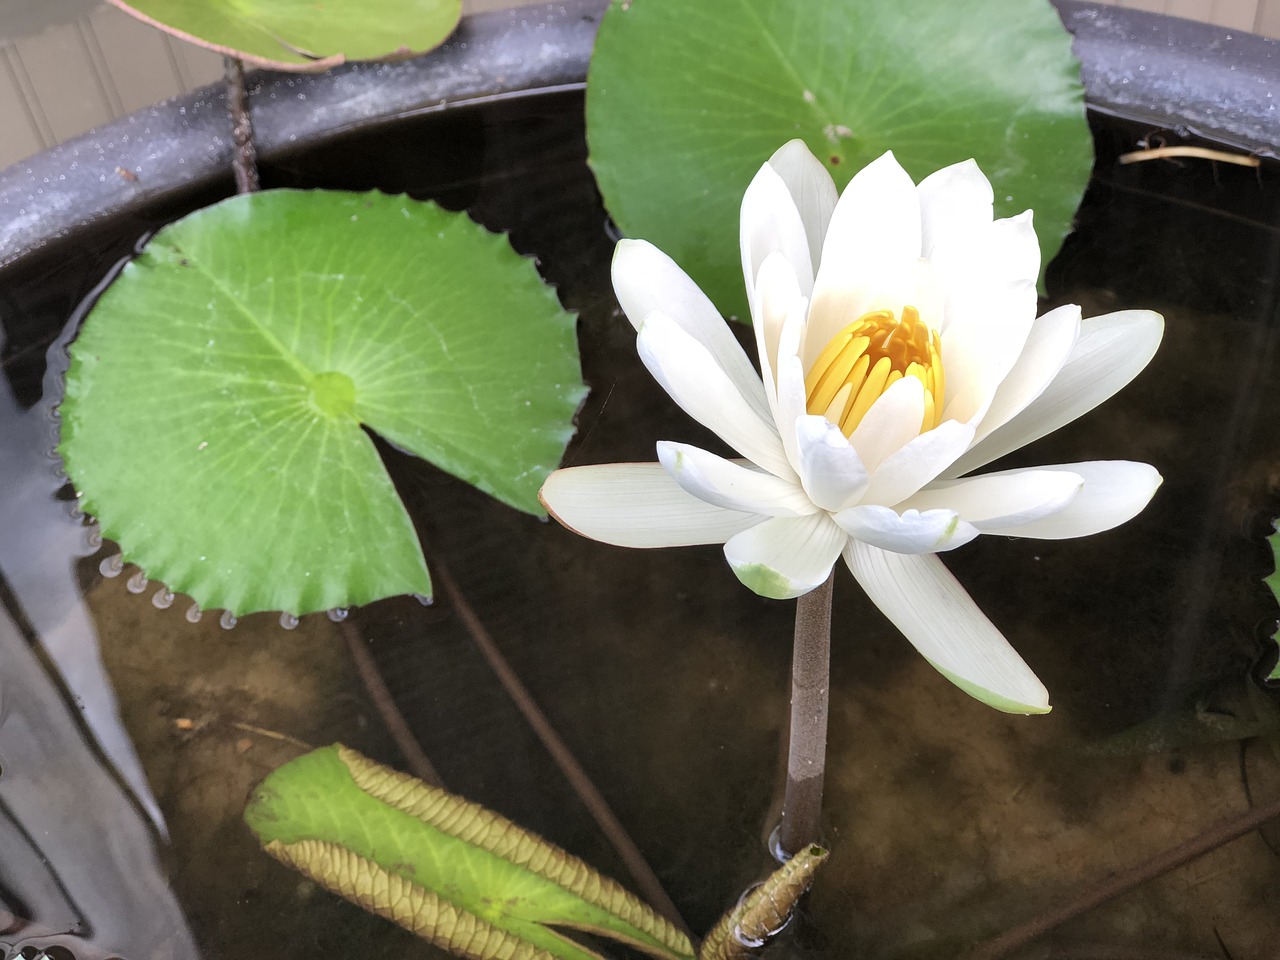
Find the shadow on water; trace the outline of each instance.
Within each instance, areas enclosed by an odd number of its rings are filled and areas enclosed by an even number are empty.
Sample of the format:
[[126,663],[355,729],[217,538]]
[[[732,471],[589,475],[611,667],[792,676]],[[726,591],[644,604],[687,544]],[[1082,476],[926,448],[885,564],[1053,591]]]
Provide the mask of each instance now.
[[[807,906],[809,920],[778,956],[954,956],[956,945],[1000,930],[1093,880],[1188,837],[1210,822],[1280,792],[1275,701],[1250,678],[1277,612],[1259,580],[1269,570],[1261,536],[1280,507],[1277,292],[1280,288],[1280,179],[1274,169],[1246,170],[1191,161],[1115,165],[1144,132],[1110,120],[1098,128],[1099,164],[1075,234],[1049,272],[1052,302],[1082,302],[1086,314],[1148,306],[1167,314],[1167,338],[1151,369],[1110,404],[1011,458],[1009,465],[1128,458],[1156,463],[1167,481],[1148,511],[1121,529],[1076,543],[982,539],[947,562],[1047,683],[1057,708],[1048,718],[1012,718],[986,710],[938,677],[844,577],[836,590],[827,833],[835,852]],[[318,889],[261,855],[239,816],[253,783],[304,748],[340,739],[382,761],[401,762],[332,623],[320,615],[284,632],[273,616],[246,616],[232,632],[154,604],[99,568],[104,558],[58,491],[45,357],[79,300],[143,231],[182,213],[171,208],[144,222],[109,225],[7,278],[0,397],[0,570],[0,941],[12,951],[57,934],[78,956],[227,957],[268,949],[275,955],[439,956],[437,951]],[[705,930],[759,872],[776,797],[780,726],[785,716],[791,609],[744,592],[714,547],[655,552],[614,550],[510,510],[421,463],[383,449],[430,557],[444,559],[516,670],[615,808],[695,930]],[[585,375],[592,387],[568,461],[652,460],[655,438],[718,445],[680,413],[643,370],[608,285],[612,239],[584,159],[580,96],[568,94],[421,120],[271,162],[264,185],[379,189],[435,199],[511,236],[579,315]],[[352,618],[425,751],[451,788],[499,810],[622,879],[626,874],[499,686],[444,599],[429,608],[403,597],[353,611]],[[1280,866],[1265,839],[1253,834],[1074,922],[1064,939],[1219,955],[1219,937],[1236,960],[1265,957],[1280,929]]]
[[54,449],[57,442],[56,407],[65,370],[65,342],[79,325],[75,313],[53,350],[44,381],[44,398],[24,412],[4,381],[0,380],[0,564],[0,858],[0,935],[14,938],[12,946],[45,949],[67,940],[58,934],[71,933],[78,953],[83,940],[112,952],[128,946],[146,954],[193,958],[199,954],[158,862],[156,841],[165,837],[164,820],[124,726],[98,648],[98,637],[77,580],[76,562],[97,552],[102,542],[93,527],[84,525],[73,498],[61,497],[66,479]]

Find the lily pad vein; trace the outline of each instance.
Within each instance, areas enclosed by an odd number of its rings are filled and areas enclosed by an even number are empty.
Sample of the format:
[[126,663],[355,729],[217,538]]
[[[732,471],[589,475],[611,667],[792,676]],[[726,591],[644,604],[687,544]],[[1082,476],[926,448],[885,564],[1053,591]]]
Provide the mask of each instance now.
[[[281,358],[302,377],[304,383],[311,379],[312,373],[280,340],[272,330],[261,322],[251,309],[239,299],[219,277],[204,266],[202,262],[192,256],[188,256],[188,263],[209,280],[212,286],[278,351]],[[175,244],[171,248],[180,255],[181,249]]]
[[[809,86],[800,75],[793,61],[782,48],[777,39],[750,0],[740,0],[740,6],[749,13],[777,57],[778,61],[790,75],[792,79],[801,90],[808,90]],[[820,108],[816,100],[809,103],[811,111],[823,126],[833,122],[830,114]]]

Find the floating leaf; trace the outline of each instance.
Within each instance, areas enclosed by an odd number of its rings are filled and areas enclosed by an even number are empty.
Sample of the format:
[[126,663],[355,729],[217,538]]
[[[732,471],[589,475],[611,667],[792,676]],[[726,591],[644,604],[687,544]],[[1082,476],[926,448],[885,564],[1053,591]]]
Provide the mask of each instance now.
[[98,301],[73,347],[64,403],[62,455],[84,505],[131,563],[207,608],[302,613],[431,590],[421,547],[365,427],[518,508],[540,515],[537,488],[562,455],[582,395],[574,323],[525,258],[465,216],[428,204],[380,194],[274,191],[235,197],[161,230]]
[[1120,756],[1147,753],[1165,753],[1204,745],[1245,740],[1257,737],[1274,737],[1280,733],[1280,704],[1263,691],[1249,673],[1215,679],[1189,692],[1147,719],[1135,725],[1084,746],[1085,754]]
[[347,61],[413,55],[435,48],[452,32],[460,17],[462,0],[131,0],[108,0],[122,10],[177,37],[265,67],[298,71],[320,71]]
[[997,211],[1002,217],[1033,208],[1046,263],[1068,230],[1092,167],[1092,144],[1084,115],[1082,86],[1068,35],[1048,0],[976,0],[947,4],[931,0],[837,0],[823,5],[767,0],[614,0],[601,25],[587,80],[587,114],[590,161],[610,213],[627,234],[651,241],[677,260],[726,313],[747,316],[736,243],[739,203],[752,176],[781,144],[800,136],[841,185],[873,158],[891,149],[914,178],[973,156],[995,186]]
[[581,861],[488,809],[378,764],[339,744],[311,752],[273,771],[254,792],[244,816],[267,852],[329,889],[460,956],[482,960],[498,957],[528,960],[598,960],[599,955],[553,928],[579,929],[626,943],[663,960],[691,960],[693,951],[686,937],[634,896]]
[[811,885],[816,871],[828,857],[828,851],[816,845],[811,845],[798,853],[772,873],[766,880],[750,889],[731,910],[725,914],[705,939],[699,950],[698,960],[742,960],[753,955],[754,949],[762,946],[786,926],[799,900]]
[[[1274,568],[1271,574],[1264,579],[1264,583],[1270,588],[1278,603],[1280,603],[1280,518],[1273,521],[1273,527],[1274,533],[1268,539],[1272,549]],[[1280,661],[1279,659],[1266,679],[1270,681],[1280,681]],[[1280,627],[1273,634],[1272,639],[1280,646]]]

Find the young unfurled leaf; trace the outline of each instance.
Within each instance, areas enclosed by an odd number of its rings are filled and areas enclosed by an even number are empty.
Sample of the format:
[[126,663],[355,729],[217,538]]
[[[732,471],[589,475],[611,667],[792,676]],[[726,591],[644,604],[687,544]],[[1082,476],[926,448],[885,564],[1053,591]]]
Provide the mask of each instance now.
[[363,60],[421,53],[436,47],[453,31],[461,14],[461,0],[328,0],[324,4],[309,0],[110,0],[115,6],[152,25],[185,40],[268,68],[298,71],[320,71],[349,60]]
[[130,563],[206,608],[301,613],[363,603],[401,593],[430,594],[430,584],[416,534],[366,428],[520,509],[541,515],[536,490],[563,454],[582,395],[574,322],[528,260],[466,216],[400,196],[281,190],[239,196],[200,211],[160,231],[96,303],[70,353],[60,449],[82,502]]
[[692,960],[693,949],[685,936],[633,895],[580,860],[490,810],[378,764],[339,744],[311,752],[273,771],[254,792],[244,816],[267,852],[329,889],[460,956],[480,960],[500,957],[538,960],[598,960],[598,954],[561,933],[558,928],[578,929],[625,943],[662,960]]
[[766,880],[749,890],[730,911],[725,914],[703,942],[698,952],[698,960],[742,960],[751,956],[754,949],[762,946],[786,925],[800,897],[809,889],[816,871],[828,857],[828,850],[811,844],[772,873]]
[[838,186],[889,149],[916,180],[947,165],[973,158],[998,189],[994,205],[999,217],[1033,209],[1046,264],[1060,246],[1088,181],[1094,154],[1070,37],[1049,0],[836,0],[820,4],[772,0],[614,0],[601,25],[588,76],[587,111],[590,162],[609,212],[627,235],[647,239],[677,261],[724,312],[748,317],[737,246],[719,242],[738,235],[739,203],[756,170],[785,142],[800,137],[827,165]]
[[[1278,603],[1280,603],[1280,518],[1273,521],[1273,528],[1275,532],[1268,538],[1272,551],[1275,569],[1264,579],[1264,583],[1270,588]],[[1280,681],[1280,659],[1266,679],[1273,681]],[[1280,646],[1280,627],[1273,634],[1272,639]]]

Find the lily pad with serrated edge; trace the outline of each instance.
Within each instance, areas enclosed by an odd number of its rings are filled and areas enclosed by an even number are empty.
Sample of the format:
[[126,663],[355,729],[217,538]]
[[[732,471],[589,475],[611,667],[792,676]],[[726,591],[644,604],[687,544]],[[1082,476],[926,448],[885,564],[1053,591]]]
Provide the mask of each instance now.
[[541,516],[536,494],[573,432],[572,417],[583,395],[573,320],[527,260],[466,216],[401,196],[280,190],[234,197],[162,229],[102,296],[70,351],[60,451],[85,508],[121,548],[125,559],[206,608],[302,613],[356,604],[402,593],[431,593],[420,544],[365,427],[515,507]]
[[349,60],[368,60],[408,56],[426,52],[441,44],[456,27],[461,13],[461,0],[130,0],[109,0],[113,5],[147,23],[184,40],[267,68],[297,71],[321,71]]
[[650,240],[679,263],[725,313],[747,317],[737,240],[739,205],[751,178],[779,146],[801,137],[842,187],[865,164],[891,149],[916,181],[944,166],[973,157],[994,185],[997,216],[1008,216],[1032,208],[1046,264],[1068,231],[1090,173],[1094,153],[1083,107],[1083,91],[1069,36],[1048,0],[831,0],[821,3],[761,0],[614,0],[601,25],[589,70],[586,107],[589,159],[609,211],[626,235]]

